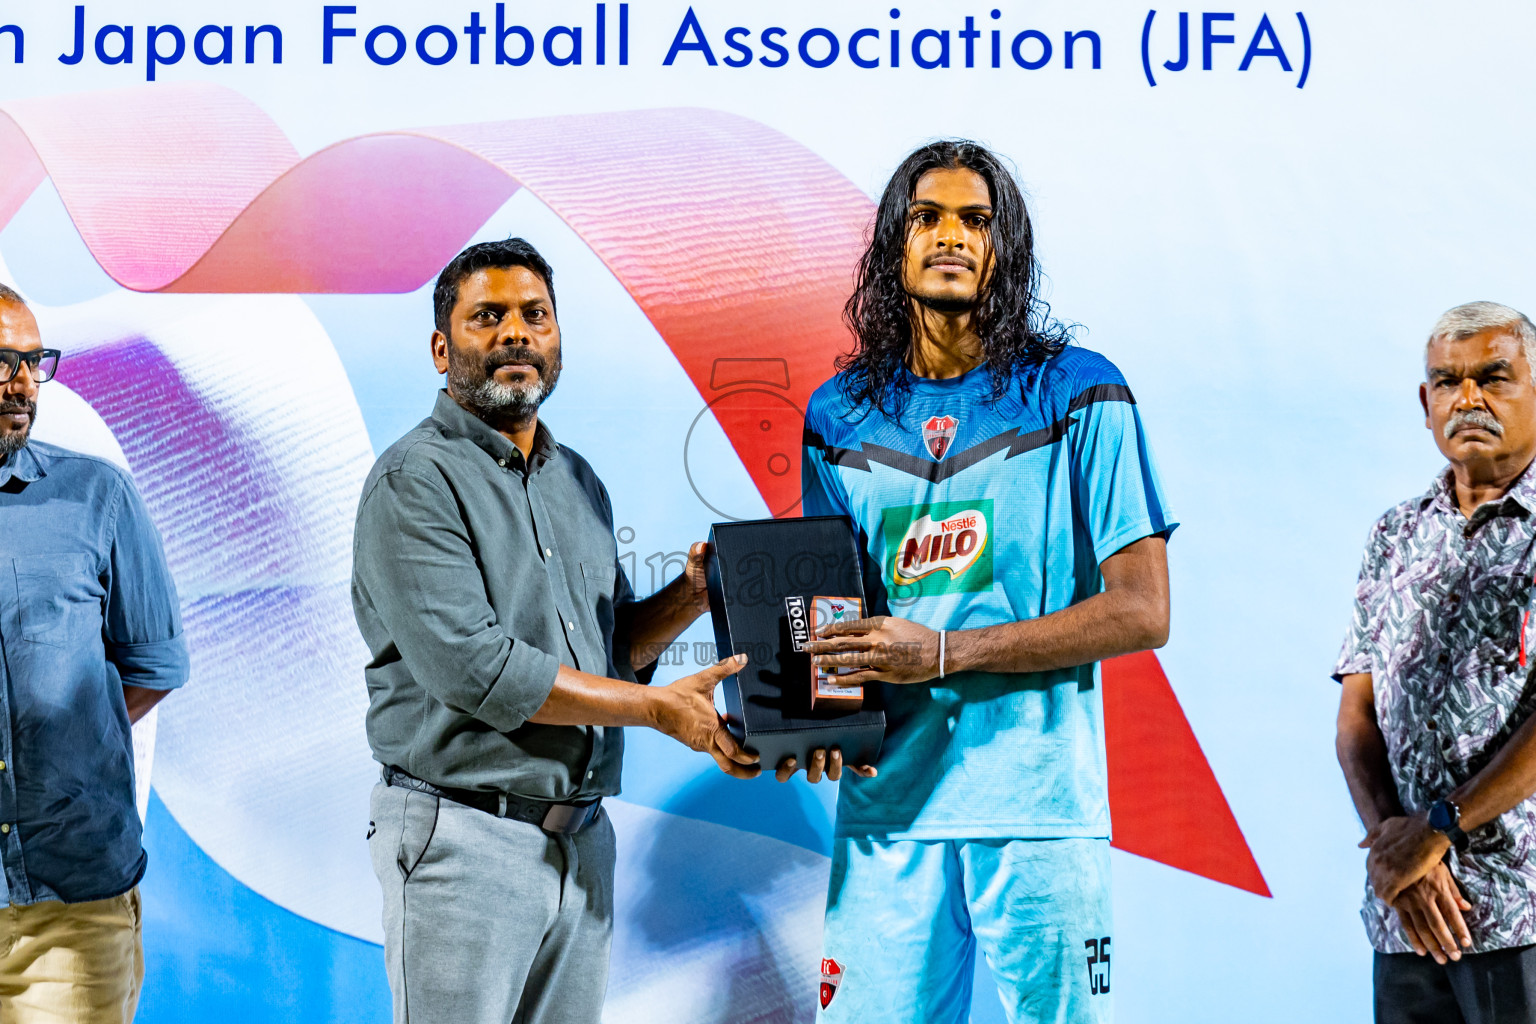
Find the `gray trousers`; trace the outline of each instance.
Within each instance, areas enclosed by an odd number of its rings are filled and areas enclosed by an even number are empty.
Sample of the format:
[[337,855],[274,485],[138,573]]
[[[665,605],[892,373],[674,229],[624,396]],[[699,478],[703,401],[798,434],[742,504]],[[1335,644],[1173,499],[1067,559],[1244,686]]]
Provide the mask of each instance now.
[[379,784],[372,793],[370,855],[382,889],[386,966],[393,999],[395,1024],[598,1024],[606,990],[613,910],[614,836],[606,811],[576,836],[552,836],[532,824],[505,819],[423,793]]
[[1536,945],[1466,955],[1443,966],[1427,956],[1376,953],[1374,966],[1375,1018],[1377,1024],[1536,1024]]

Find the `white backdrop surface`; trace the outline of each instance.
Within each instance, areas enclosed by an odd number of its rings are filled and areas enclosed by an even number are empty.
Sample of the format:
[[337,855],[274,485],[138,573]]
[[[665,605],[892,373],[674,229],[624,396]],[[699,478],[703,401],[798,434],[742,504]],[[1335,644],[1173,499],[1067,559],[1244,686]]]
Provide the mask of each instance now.
[[[1170,548],[1175,625],[1161,662],[1272,891],[1270,900],[1130,855],[1116,856],[1116,1013],[1122,1022],[1358,1021],[1368,1014],[1370,954],[1356,913],[1364,874],[1359,832],[1333,757],[1334,659],[1367,526],[1384,508],[1424,488],[1439,461],[1415,403],[1422,338],[1440,310],[1476,298],[1533,308],[1529,47],[1536,11],[1517,3],[1303,4],[1311,66],[1298,89],[1303,43],[1295,10],[1228,2],[1209,72],[1201,69],[1202,10],[1190,9],[1190,64],[1176,73],[1178,10],[1158,8],[1148,43],[1155,88],[1140,55],[1148,8],[1117,2],[965,5],[852,3],[629,3],[628,65],[617,64],[617,3],[608,3],[607,64],[595,64],[594,4],[507,4],[507,15],[540,35],[553,24],[585,25],[583,65],[552,66],[542,53],[521,67],[467,63],[470,14],[494,29],[496,5],[367,2],[335,21],[361,28],[324,64],[322,3],[222,3],[216,24],[280,26],[284,61],[203,65],[189,52],[145,83],[147,26],[180,25],[188,39],[212,17],[204,4],[143,0],[84,5],[87,44],[101,24],[135,25],[135,63],[60,62],[74,48],[71,6],[0,5],[26,36],[21,65],[0,33],[0,100],[198,81],[233,89],[261,108],[303,156],[367,131],[693,105],[742,115],[791,137],[873,197],[910,148],[939,135],[976,137],[1009,157],[1029,189],[1053,308],[1122,368],[1136,394],[1182,526]],[[160,713],[150,828],[151,962],[143,1020],[379,1020],[387,998],[376,958],[377,897],[361,845],[369,764],[361,730],[360,641],[339,630],[290,648],[281,635],[232,639]],[[97,266],[53,184],[43,182],[0,233],[8,275],[41,309],[45,337],[77,355],[139,335],[222,380],[227,401],[252,407],[249,441],[272,452],[286,515],[346,526],[367,461],[428,412],[436,382],[428,361],[429,288],[397,295],[163,296],[130,293]],[[708,765],[640,735],[631,743],[620,824],[623,887],[611,1020],[810,1020],[831,791],[752,784],[761,815],[736,815]],[[555,265],[567,369],[544,417],[606,479],[644,590],[648,556],[682,550],[716,518],[687,485],[683,440],[706,402],[624,286],[559,215],[520,191],[478,228],[475,238],[526,235]],[[972,69],[953,35],[950,68],[856,68],[844,52],[831,66],[726,67],[725,31],[781,27],[790,43],[817,26],[846,41],[857,28],[905,32],[961,29],[968,14],[982,31],[1036,29],[1055,42],[1054,60],[1039,70],[988,67],[984,35]],[[372,26],[396,24],[410,39],[431,22],[459,32],[459,56],[435,67],[411,51],[393,66],[371,62],[362,43]],[[297,539],[279,576],[333,626],[345,564],[313,560],[312,532]],[[706,414],[697,455],[713,468],[711,485],[745,515],[767,510],[725,436]],[[108,447],[89,407],[45,390],[40,428]],[[200,900],[273,921],[234,940],[188,927]],[[1269,55],[1236,67],[1266,13],[1293,69]],[[721,64],[689,49],[662,63],[691,9]],[[270,943],[310,951],[276,981],[258,953]],[[1066,31],[1098,33],[1100,68],[1080,40],[1070,71],[1060,53]],[[739,894],[729,914],[702,910],[721,892]],[[975,1019],[1001,1019],[983,990]]]

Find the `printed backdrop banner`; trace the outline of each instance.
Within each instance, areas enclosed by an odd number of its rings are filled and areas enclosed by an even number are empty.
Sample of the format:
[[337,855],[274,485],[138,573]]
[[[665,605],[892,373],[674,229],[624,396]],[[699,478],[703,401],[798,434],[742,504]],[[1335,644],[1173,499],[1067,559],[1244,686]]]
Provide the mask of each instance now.
[[[1085,960],[1127,1022],[1357,1020],[1368,1014],[1370,955],[1357,914],[1364,879],[1359,830],[1332,755],[1333,663],[1367,524],[1387,506],[1423,489],[1439,461],[1415,398],[1424,335],[1444,307],[1483,297],[1531,308],[1528,98],[1521,45],[1536,15],[1516,3],[1398,4],[1389,11],[1325,1],[1291,11],[1235,0],[1220,10],[1138,8],[1122,2],[823,4],[799,2],[466,3],[123,0],[0,7],[0,274],[27,295],[64,363],[40,400],[39,437],[100,454],[130,468],[162,531],[180,593],[194,676],[135,731],[150,870],[145,882],[147,972],[141,1022],[387,1022],[377,886],[366,858],[367,792],[378,776],[363,734],[363,660],[348,597],[353,510],[372,458],[429,412],[438,383],[427,352],[434,274],[467,242],[521,234],[554,264],[567,369],[542,418],[595,466],[613,495],[621,560],[641,594],[665,585],[713,521],[797,514],[803,404],[850,342],[839,317],[883,182],[908,150],[934,137],[970,136],[1006,155],[1029,190],[1053,310],[1123,369],[1137,397],[1182,527],[1170,546],[1175,625],[1167,648],[1106,663],[1104,696],[1116,854],[1114,956]],[[632,730],[621,797],[610,802],[620,848],[609,1022],[802,1022],[814,1019],[834,784],[736,782],[668,739]],[[659,683],[713,661],[706,622],[663,655]],[[1003,1020],[985,963],[977,962],[975,1022]]]

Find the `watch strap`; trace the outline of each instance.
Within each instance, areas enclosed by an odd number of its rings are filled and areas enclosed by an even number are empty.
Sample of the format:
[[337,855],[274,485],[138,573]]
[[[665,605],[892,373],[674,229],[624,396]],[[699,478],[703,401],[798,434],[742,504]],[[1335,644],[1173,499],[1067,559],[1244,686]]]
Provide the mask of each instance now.
[[[1469,836],[1460,826],[1460,809],[1455,803],[1447,799],[1436,800],[1431,807],[1429,816],[1431,827],[1445,835],[1459,852],[1465,851],[1469,844]],[[1435,826],[1434,821],[1436,817],[1449,819],[1449,823],[1442,827]],[[1434,812],[1443,808],[1439,815]]]

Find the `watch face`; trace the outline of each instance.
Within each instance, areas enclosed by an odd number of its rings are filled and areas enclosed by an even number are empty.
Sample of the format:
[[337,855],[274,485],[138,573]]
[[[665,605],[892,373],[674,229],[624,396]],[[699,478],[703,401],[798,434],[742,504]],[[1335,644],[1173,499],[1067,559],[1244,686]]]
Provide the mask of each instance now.
[[1443,801],[1438,801],[1431,805],[1428,816],[1428,822],[1434,830],[1444,832],[1455,826],[1454,815],[1449,804]]

